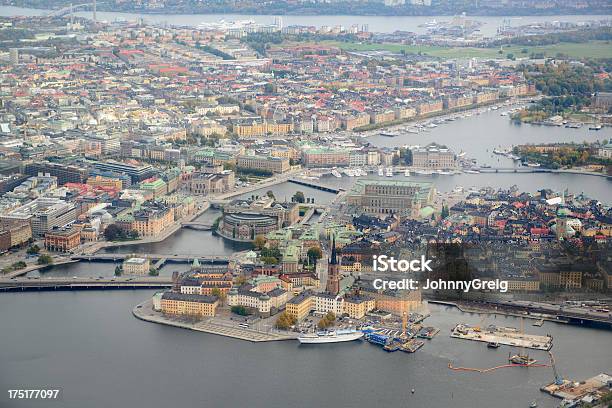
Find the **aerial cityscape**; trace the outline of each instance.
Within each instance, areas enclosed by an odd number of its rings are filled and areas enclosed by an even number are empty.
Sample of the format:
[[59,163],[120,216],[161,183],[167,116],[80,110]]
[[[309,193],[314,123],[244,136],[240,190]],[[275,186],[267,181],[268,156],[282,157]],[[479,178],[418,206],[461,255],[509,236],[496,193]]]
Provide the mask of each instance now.
[[496,407],[612,408],[612,14],[607,1],[473,1],[263,2],[117,1],[83,3],[25,0],[0,2],[0,346],[0,407],[306,407],[319,406]]

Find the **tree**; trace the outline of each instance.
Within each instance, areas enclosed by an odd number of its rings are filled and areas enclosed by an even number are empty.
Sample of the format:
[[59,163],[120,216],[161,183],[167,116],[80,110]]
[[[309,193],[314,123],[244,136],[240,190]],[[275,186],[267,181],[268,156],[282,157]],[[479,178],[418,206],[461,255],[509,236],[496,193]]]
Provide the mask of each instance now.
[[237,306],[232,306],[231,308],[231,312],[242,316],[246,316],[250,314],[249,313],[245,306],[239,305]]
[[318,322],[318,327],[322,329],[328,328],[328,327],[332,326],[335,322],[336,317],[334,313],[330,311]]
[[279,260],[275,257],[269,256],[263,256],[265,257],[261,257],[261,261],[266,265],[273,265],[278,264]]
[[257,235],[253,241],[253,244],[256,249],[259,250],[263,249],[266,243],[266,238],[262,235]]
[[34,244],[29,247],[26,252],[28,253],[26,254],[33,255],[37,254],[40,252],[40,248],[38,245]]
[[276,321],[275,326],[280,329],[284,330],[288,330],[292,326],[296,324],[297,320],[294,316],[290,315],[285,311],[280,314]]
[[42,265],[49,265],[53,263],[53,258],[49,255],[45,254],[38,256],[37,264]]
[[312,247],[308,249],[307,254],[308,259],[310,264],[315,264],[318,259],[322,258],[322,252],[320,247]]
[[123,270],[122,266],[118,265],[117,265],[114,272],[115,276],[121,276],[123,272]]
[[449,216],[449,210],[447,206],[445,205],[442,206],[441,214],[441,218],[444,219]]
[[226,294],[218,288],[213,288],[211,292],[212,296],[216,297],[219,301],[220,305],[223,305],[226,299]]
[[150,267],[149,271],[149,275],[152,276],[159,276],[159,270],[154,267]]
[[275,199],[275,196],[272,190],[268,190],[266,194],[269,198]]
[[113,241],[117,239],[122,235],[122,231],[120,227],[119,228],[116,224],[112,224],[108,226],[107,226],[104,232],[104,236],[107,241]]
[[302,191],[297,191],[293,196],[292,198],[292,202],[303,203],[305,202],[305,197],[303,192]]

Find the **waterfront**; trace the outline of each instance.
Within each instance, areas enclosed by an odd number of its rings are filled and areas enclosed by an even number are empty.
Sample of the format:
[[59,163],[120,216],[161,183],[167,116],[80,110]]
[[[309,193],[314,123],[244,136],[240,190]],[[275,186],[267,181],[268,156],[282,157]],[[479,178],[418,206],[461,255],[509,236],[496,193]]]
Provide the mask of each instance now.
[[[503,347],[493,352],[480,343],[457,340],[449,338],[450,329],[458,322],[478,324],[481,315],[463,313],[453,308],[430,305],[432,315],[426,322],[440,328],[441,333],[415,354],[384,353],[378,347],[359,342],[322,346],[299,346],[297,342],[253,343],[144,322],[132,317],[132,308],[153,293],[145,291],[120,291],[116,292],[91,292],[4,294],[0,298],[0,317],[7,329],[0,332],[0,343],[13,346],[0,348],[0,362],[6,375],[0,377],[0,386],[5,389],[14,388],[62,387],[63,401],[44,403],[49,407],[168,406],[244,406],[247,400],[250,407],[312,407],[314,395],[319,405],[345,407],[386,404],[403,407],[446,406],[470,408],[477,405],[503,408],[526,407],[532,399],[537,399],[540,407],[555,407],[559,401],[542,393],[537,389],[553,380],[550,368],[510,368],[487,374],[453,372],[447,368],[450,360],[455,366],[490,367],[505,361],[509,349]],[[558,369],[563,376],[574,379],[583,379],[610,369],[612,358],[606,351],[611,338],[610,332],[546,322],[542,328],[528,326],[527,333],[553,334]],[[487,319],[487,323],[519,327],[519,319],[498,316]],[[25,407],[29,405],[0,399],[7,408]],[[534,357],[544,361],[547,353],[533,351]]]
[[[433,20],[440,21],[452,20],[452,16],[363,16],[341,15],[283,15],[283,25],[311,25],[319,27],[323,25],[333,26],[340,25],[348,27],[354,24],[360,25],[367,24],[371,32],[392,32],[396,30],[410,31],[421,34],[426,33],[426,28],[420,26]],[[257,23],[264,24],[271,24],[273,20],[273,15],[216,14],[152,14],[109,12],[97,11],[98,20],[111,22],[117,20],[137,21],[141,19],[149,23],[183,26],[196,26],[202,23],[218,22],[223,19],[227,21],[242,20],[253,20]],[[566,21],[575,23],[609,18],[609,16],[601,15],[556,15],[552,16],[469,16],[469,18],[483,23],[479,30],[483,35],[490,36],[494,35],[504,19],[508,19],[511,26],[517,26],[540,22]],[[5,6],[0,8],[0,16],[16,16],[20,15],[33,16],[45,14],[45,10]],[[91,12],[76,12],[76,16],[91,18]]]

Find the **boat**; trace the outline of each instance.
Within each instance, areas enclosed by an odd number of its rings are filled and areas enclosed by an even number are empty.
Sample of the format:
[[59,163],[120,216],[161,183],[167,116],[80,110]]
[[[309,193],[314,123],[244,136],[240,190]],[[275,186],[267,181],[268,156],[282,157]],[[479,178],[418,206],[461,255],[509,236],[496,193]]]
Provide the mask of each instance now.
[[481,173],[477,170],[473,170],[467,169],[469,170],[464,170],[464,173],[471,174],[477,174]]
[[386,176],[389,177],[393,177],[393,169],[391,168],[387,168],[386,171]]
[[538,163],[527,163],[527,166],[530,167],[539,167],[542,166]]
[[531,325],[538,327],[541,327],[544,323],[544,319],[540,319],[536,321]]
[[590,125],[589,130],[593,130],[598,131],[602,129],[602,127],[599,123],[598,125],[591,126]]
[[378,174],[379,176],[383,176],[384,174],[384,169],[381,167],[379,167],[378,170]]
[[340,178],[343,176],[335,169],[331,171],[331,174],[336,177],[339,178]]
[[528,354],[519,354],[521,353],[514,355],[509,357],[509,362],[516,365],[526,366],[527,367],[533,365],[537,360],[530,358]]
[[303,334],[298,337],[298,341],[302,344],[315,344],[332,343],[352,341],[356,340],[360,340],[364,335],[363,331],[353,330],[337,330],[335,331],[328,331],[313,333]]
[[529,407],[532,408],[537,408],[538,404],[537,405],[537,401],[533,400],[530,404]]
[[410,170],[408,169],[406,169],[404,173],[405,177],[409,177],[410,175]]
[[407,130],[408,133],[417,134],[420,132],[417,129],[411,128]]
[[387,351],[388,352],[394,352],[400,349],[400,344],[394,341],[392,341],[390,342],[384,346],[383,345],[383,350]]
[[462,158],[463,157],[466,155],[466,152],[461,151],[458,155],[458,157]]
[[492,348],[494,349],[499,348],[500,344],[497,342],[488,342],[487,344],[487,348]]
[[379,133],[381,136],[390,137],[395,137],[399,136],[399,133],[395,132],[384,131]]

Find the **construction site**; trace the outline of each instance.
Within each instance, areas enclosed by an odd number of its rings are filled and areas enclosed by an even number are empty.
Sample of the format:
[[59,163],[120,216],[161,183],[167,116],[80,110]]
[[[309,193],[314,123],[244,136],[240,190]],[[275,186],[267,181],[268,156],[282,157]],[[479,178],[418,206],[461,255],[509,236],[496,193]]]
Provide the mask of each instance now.
[[491,325],[486,327],[472,326],[465,324],[458,324],[451,330],[451,337],[460,339],[464,339],[495,344],[524,348],[547,351],[551,349],[553,344],[553,338],[549,335],[544,336],[524,333],[516,328]]

